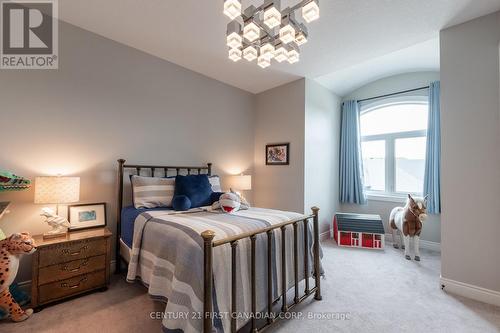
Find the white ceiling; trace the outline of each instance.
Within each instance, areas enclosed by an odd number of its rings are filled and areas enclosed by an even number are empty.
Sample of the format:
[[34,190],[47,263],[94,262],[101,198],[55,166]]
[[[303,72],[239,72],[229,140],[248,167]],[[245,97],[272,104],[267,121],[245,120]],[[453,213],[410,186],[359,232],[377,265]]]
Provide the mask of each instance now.
[[[258,93],[294,80],[300,77],[316,78],[339,94],[349,90],[342,86],[342,82],[351,87],[356,87],[363,81],[383,75],[382,71],[393,72],[416,69],[423,64],[432,63],[427,54],[422,54],[424,59],[419,58],[420,53],[411,57],[416,64],[401,55],[410,54],[413,46],[418,50],[426,50],[434,54],[436,50],[423,42],[437,39],[440,29],[472,19],[500,9],[500,0],[320,0],[321,20],[309,24],[309,42],[302,47],[301,61],[293,65],[273,62],[271,67],[263,70],[254,63],[243,61],[234,63],[227,58],[227,49],[225,45],[225,33],[228,20],[222,13],[222,0],[70,0],[60,1],[59,16],[62,20],[226,83],[254,93]],[[380,64],[386,69],[371,70],[369,74],[363,77],[364,70]],[[243,6],[259,3],[263,0],[243,0]],[[299,0],[282,0],[282,5],[294,4]],[[393,62],[380,60],[384,56],[401,60]],[[337,71],[343,80],[334,79]]]
[[374,58],[356,65],[342,69],[326,75],[316,78],[319,83],[335,92],[340,96],[344,96],[370,82],[386,77],[394,75],[413,72],[434,71],[439,71],[440,65],[440,56],[439,52],[440,48],[439,41],[439,37],[422,43],[378,57]]

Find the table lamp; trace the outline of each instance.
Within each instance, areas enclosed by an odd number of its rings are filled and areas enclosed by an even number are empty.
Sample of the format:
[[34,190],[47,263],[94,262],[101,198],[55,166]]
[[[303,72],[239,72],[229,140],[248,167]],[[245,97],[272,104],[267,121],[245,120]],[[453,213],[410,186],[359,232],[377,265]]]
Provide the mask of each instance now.
[[241,191],[245,191],[253,189],[252,188],[252,180],[251,175],[242,175],[244,174],[239,175],[229,176],[228,182],[230,186],[231,191],[233,191],[240,195],[241,198],[246,201],[242,194],[241,195]]
[[50,208],[43,208],[41,216],[45,216],[45,222],[53,228],[42,236],[45,238],[52,238],[66,235],[67,231],[64,227],[69,227],[69,222],[66,218],[59,216],[59,204],[65,204],[74,203],[79,201],[80,187],[80,177],[47,176],[36,177],[35,182],[35,204],[56,204],[56,212]]

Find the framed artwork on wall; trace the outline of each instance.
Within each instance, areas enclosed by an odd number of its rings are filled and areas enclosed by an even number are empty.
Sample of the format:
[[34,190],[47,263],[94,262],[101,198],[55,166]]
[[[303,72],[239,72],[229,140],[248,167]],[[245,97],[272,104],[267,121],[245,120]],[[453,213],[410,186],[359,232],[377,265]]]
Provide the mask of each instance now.
[[280,144],[270,144],[266,145],[266,165],[289,165],[289,153],[290,143],[282,143]]
[[106,203],[94,203],[92,204],[80,204],[72,205],[68,206],[68,219],[70,223],[69,231],[87,229],[97,227],[102,227],[106,226]]

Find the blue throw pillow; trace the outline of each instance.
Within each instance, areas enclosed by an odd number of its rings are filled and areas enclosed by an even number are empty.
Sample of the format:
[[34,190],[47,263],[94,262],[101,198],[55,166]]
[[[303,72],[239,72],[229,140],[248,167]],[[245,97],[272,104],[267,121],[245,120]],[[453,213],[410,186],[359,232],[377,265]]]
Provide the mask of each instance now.
[[220,196],[225,193],[223,192],[212,192],[211,196],[210,197],[210,205],[211,205],[215,202],[219,201]]
[[172,206],[175,211],[186,211],[190,209],[191,207],[191,201],[187,196],[183,195],[177,195],[173,197],[172,202]]
[[210,197],[212,193],[211,185],[208,178],[207,174],[198,175],[176,176],[175,185],[175,196],[180,195],[184,195],[188,197],[191,202],[191,208],[206,206],[210,205]]

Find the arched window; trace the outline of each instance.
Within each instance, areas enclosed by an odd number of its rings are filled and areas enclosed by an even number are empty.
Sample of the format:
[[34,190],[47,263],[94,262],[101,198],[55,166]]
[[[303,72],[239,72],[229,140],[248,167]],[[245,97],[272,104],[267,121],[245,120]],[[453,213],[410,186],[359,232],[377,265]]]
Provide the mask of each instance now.
[[421,195],[423,191],[423,185],[425,166],[427,121],[428,117],[428,98],[424,96],[411,97],[406,96],[381,100],[361,106],[360,126],[365,187],[369,195],[400,196],[409,193]]

